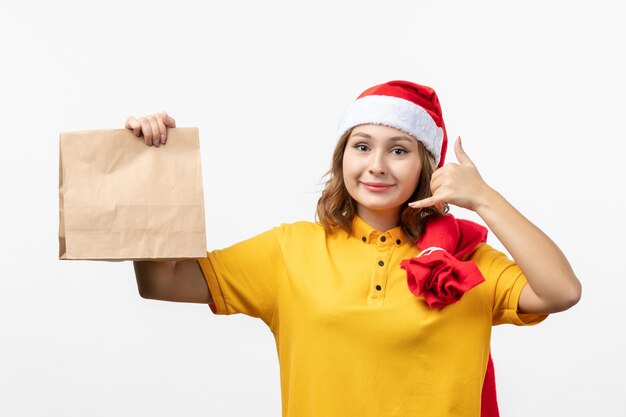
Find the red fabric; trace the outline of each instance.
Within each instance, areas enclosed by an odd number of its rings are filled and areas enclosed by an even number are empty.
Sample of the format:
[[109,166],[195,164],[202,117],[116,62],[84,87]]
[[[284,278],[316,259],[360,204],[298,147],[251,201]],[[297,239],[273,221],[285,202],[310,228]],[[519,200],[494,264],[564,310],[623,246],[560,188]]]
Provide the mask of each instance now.
[[474,263],[470,262],[462,262],[443,250],[438,250],[429,254],[403,261],[401,265],[407,272],[407,279],[409,288],[414,295],[423,297],[430,308],[440,308],[457,301],[461,298],[464,292],[483,282],[484,278]]
[[435,91],[430,87],[417,84],[412,82],[400,80],[389,81],[389,82],[371,87],[366,90],[357,97],[357,99],[371,95],[380,95],[398,97],[410,101],[423,108],[432,118],[437,126],[443,129],[443,139],[441,149],[440,161],[437,167],[442,167],[444,163],[447,149],[448,140],[445,125],[439,100]]
[[473,261],[461,261],[462,257],[472,252],[478,243],[486,242],[487,228],[470,221],[456,219],[451,215],[443,215],[429,221],[425,231],[417,244],[424,251],[417,257],[401,261],[401,267],[406,270],[409,289],[417,296],[423,296],[430,308],[440,308],[457,301],[461,298],[464,292],[483,282],[484,278]]
[[481,417],[499,417],[499,411],[497,402],[497,398],[494,367],[491,354],[490,352],[489,356],[487,369],[481,395]]
[[[401,266],[407,273],[407,281],[410,291],[417,296],[422,296],[429,307],[439,309],[459,300],[465,292],[484,281],[482,274],[475,263],[471,261],[462,261],[463,257],[471,253],[479,243],[486,242],[487,231],[485,227],[470,221],[456,218],[449,214],[435,217],[429,221],[423,234],[417,244],[422,251],[417,257],[401,261]],[[481,396],[481,417],[499,417],[496,392],[494,367],[490,353]]]

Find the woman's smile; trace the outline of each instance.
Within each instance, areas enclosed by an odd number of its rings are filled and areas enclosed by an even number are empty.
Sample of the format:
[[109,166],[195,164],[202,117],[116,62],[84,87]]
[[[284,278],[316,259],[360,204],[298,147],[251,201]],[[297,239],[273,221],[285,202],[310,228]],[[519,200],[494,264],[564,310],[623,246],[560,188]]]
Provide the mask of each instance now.
[[394,186],[393,184],[389,184],[377,182],[361,182],[361,183],[368,191],[379,193],[384,192],[388,190]]

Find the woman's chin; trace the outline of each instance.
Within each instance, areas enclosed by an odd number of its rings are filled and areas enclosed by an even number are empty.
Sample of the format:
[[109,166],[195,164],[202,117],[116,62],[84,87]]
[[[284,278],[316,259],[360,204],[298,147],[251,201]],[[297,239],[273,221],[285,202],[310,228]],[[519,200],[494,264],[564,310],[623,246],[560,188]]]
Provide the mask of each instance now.
[[363,203],[359,202],[360,209],[372,212],[379,214],[396,213],[400,211],[400,204],[386,203],[373,201],[364,201]]

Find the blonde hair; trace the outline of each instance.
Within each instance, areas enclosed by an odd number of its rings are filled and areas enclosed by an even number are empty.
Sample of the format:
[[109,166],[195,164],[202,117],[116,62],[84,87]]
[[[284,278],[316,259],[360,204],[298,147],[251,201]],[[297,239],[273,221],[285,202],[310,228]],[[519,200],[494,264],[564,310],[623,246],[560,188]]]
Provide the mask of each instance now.
[[[318,221],[325,229],[327,233],[332,233],[339,228],[351,234],[351,228],[357,205],[355,201],[349,194],[346,188],[343,177],[343,158],[345,149],[352,130],[352,128],[341,136],[334,150],[331,167],[323,176],[327,178],[322,194],[317,203],[316,214]],[[404,232],[411,243],[416,243],[422,234],[429,218],[447,213],[450,209],[445,203],[441,211],[435,207],[430,207],[415,209],[403,203],[400,214],[400,224]],[[422,143],[418,141],[418,147],[422,168],[416,188],[408,201],[420,200],[431,196],[430,183],[432,174],[436,168],[434,158],[426,149]]]

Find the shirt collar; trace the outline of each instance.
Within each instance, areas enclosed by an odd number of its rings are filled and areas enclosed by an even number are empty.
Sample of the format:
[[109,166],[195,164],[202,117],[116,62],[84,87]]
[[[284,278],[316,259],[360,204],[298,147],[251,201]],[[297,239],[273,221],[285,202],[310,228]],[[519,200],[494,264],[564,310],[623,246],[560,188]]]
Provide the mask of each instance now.
[[402,229],[401,225],[383,232],[376,230],[357,215],[353,218],[351,235],[365,243],[383,245],[392,245],[399,246],[408,242],[408,240]]

